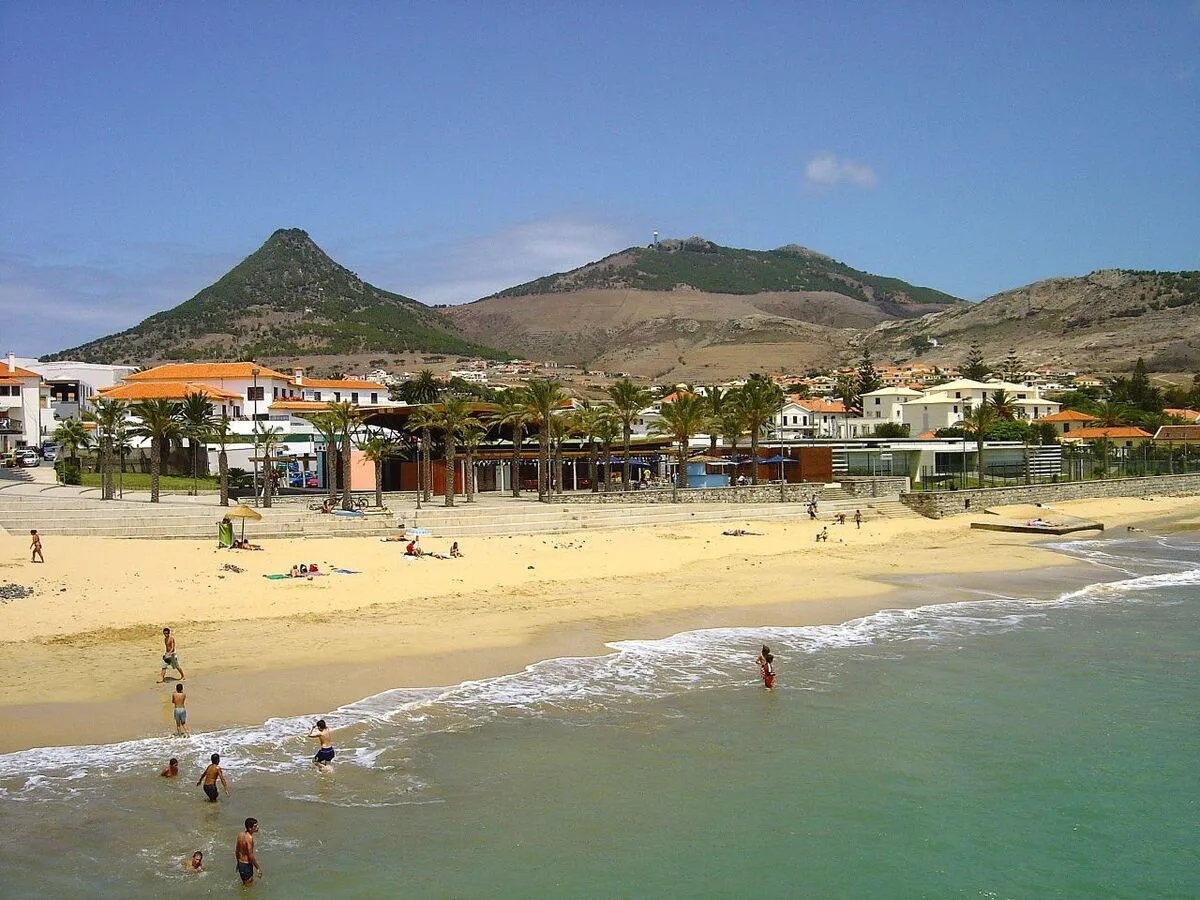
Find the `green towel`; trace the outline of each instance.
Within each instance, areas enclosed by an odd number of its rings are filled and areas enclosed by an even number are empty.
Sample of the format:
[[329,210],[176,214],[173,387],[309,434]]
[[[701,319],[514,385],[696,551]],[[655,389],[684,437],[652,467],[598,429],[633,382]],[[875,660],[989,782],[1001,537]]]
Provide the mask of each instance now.
[[271,580],[288,579],[292,577],[288,574],[266,574],[263,577]]

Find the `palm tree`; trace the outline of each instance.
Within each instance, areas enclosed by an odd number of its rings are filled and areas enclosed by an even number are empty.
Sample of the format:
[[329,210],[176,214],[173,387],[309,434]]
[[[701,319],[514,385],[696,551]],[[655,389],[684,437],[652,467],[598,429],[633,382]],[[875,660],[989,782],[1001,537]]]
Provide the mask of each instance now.
[[594,405],[588,400],[582,400],[580,406],[569,414],[572,430],[582,438],[588,447],[589,457],[589,477],[592,492],[596,493],[600,488],[597,480],[598,448],[597,436],[600,429],[599,418],[606,414],[606,409]]
[[418,373],[417,377],[404,382],[398,389],[399,398],[412,405],[425,405],[435,402],[441,394],[443,386],[437,379],[431,370],[425,369]]
[[124,401],[100,398],[96,401],[93,410],[88,410],[83,413],[83,419],[96,424],[98,453],[101,476],[102,500],[110,500],[114,498],[113,462],[117,444],[118,433],[123,429],[128,408]]
[[519,497],[521,492],[520,479],[520,471],[521,448],[525,435],[525,429],[532,421],[529,408],[529,401],[525,391],[521,389],[512,389],[502,392],[492,418],[495,423],[509,428],[512,436],[511,489],[512,497]]
[[550,492],[549,447],[551,428],[550,421],[555,412],[568,397],[558,382],[550,379],[536,379],[528,382],[525,394],[531,421],[539,427],[539,461],[538,488],[539,500],[548,501]]
[[777,413],[783,396],[782,390],[773,382],[759,376],[752,376],[738,392],[738,403],[744,423],[750,434],[752,464],[751,483],[757,486],[759,476],[758,445],[761,434]]
[[1007,421],[1015,421],[1017,409],[1015,399],[1006,389],[998,389],[991,394],[988,400],[994,411],[997,419]]
[[995,409],[986,398],[976,406],[966,411],[962,424],[966,431],[974,436],[977,446],[977,456],[978,486],[983,488],[983,483],[985,467],[984,462],[984,443],[987,432],[995,423],[998,419]]
[[480,445],[487,436],[487,426],[477,420],[475,424],[465,426],[461,433],[461,437],[465,454],[465,468],[466,472],[464,489],[467,503],[474,503],[475,487],[475,455]]
[[55,443],[67,449],[69,461],[78,468],[79,463],[78,451],[89,446],[91,442],[91,435],[79,419],[69,419],[62,422],[55,430],[53,434],[53,439]]
[[259,454],[263,459],[262,478],[262,505],[268,509],[272,506],[271,500],[278,471],[275,466],[272,459],[277,447],[282,439],[282,429],[278,427],[268,427],[259,429],[256,433],[256,446],[261,448]]
[[227,449],[233,435],[228,415],[223,414],[211,423],[207,438],[218,444],[219,449],[218,456],[219,488],[220,505],[226,508],[229,504],[229,471]]
[[1095,417],[1097,425],[1101,427],[1116,427],[1126,424],[1130,409],[1125,405],[1111,400],[1106,400],[1097,404],[1095,408]]
[[416,408],[405,421],[405,428],[410,431],[419,431],[421,448],[418,472],[418,490],[424,503],[431,500],[431,444],[432,430],[437,421],[437,413],[434,407],[427,405]]
[[457,439],[464,429],[482,427],[482,423],[471,415],[471,409],[463,398],[452,398],[442,402],[436,412],[436,426],[442,431],[445,448],[445,476],[444,495],[446,507],[454,507],[455,489],[454,470],[457,452]]
[[739,399],[739,392],[735,391],[728,398],[726,408],[721,415],[718,426],[721,436],[729,445],[729,456],[736,456],[740,439],[746,427],[745,420]]
[[325,468],[326,494],[330,507],[336,502],[337,492],[338,471],[336,446],[339,440],[337,425],[330,411],[326,410],[306,415],[306,419],[321,436],[325,445]]
[[562,446],[565,440],[574,434],[570,415],[557,415],[550,418],[550,425],[554,480],[554,492],[560,496],[564,491],[563,484],[563,465]]
[[164,448],[181,436],[182,428],[178,416],[179,403],[167,399],[142,400],[132,405],[131,412],[140,422],[129,431],[134,436],[147,438],[151,441],[150,456],[150,474],[151,502],[155,503],[159,502],[159,482]]
[[710,441],[709,454],[715,456],[717,444],[719,425],[726,410],[733,406],[733,392],[718,386],[707,387],[705,398],[710,421],[709,427],[710,431],[709,437]]
[[614,444],[621,434],[621,425],[612,407],[600,407],[600,412],[596,424],[596,438],[601,444],[601,450],[604,459],[603,474],[603,490],[606,494],[610,488],[611,461]]
[[353,500],[351,492],[351,451],[353,434],[362,420],[361,413],[356,405],[348,401],[330,401],[327,406],[331,418],[340,437],[340,446],[342,473],[342,510],[349,511],[353,509]]
[[652,394],[648,389],[636,385],[628,379],[621,379],[610,386],[607,391],[622,429],[623,441],[623,484],[625,491],[630,489],[631,468],[630,453],[630,441],[633,422],[638,416],[651,402]]
[[198,492],[199,449],[204,439],[210,433],[213,422],[213,404],[203,393],[196,391],[186,393],[185,398],[180,407],[181,434],[188,440],[193,480],[193,496]]
[[382,484],[383,466],[387,459],[397,455],[400,447],[394,442],[381,434],[374,434],[358,445],[365,458],[374,465],[375,481],[375,507],[383,508],[383,493]]
[[686,490],[688,486],[686,461],[691,437],[707,426],[711,416],[710,409],[705,399],[693,394],[679,393],[674,401],[662,404],[660,411],[660,419],[650,427],[655,433],[670,435],[677,445],[678,486]]

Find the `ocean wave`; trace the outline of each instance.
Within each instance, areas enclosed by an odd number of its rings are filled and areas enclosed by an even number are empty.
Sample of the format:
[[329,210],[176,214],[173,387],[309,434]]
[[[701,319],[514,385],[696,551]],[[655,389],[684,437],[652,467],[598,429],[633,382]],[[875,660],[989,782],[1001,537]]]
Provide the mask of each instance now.
[[[348,785],[330,797],[297,792],[296,800],[354,805],[413,802],[423,788],[412,776],[415,742],[430,735],[459,732],[514,718],[554,718],[568,724],[588,724],[608,715],[632,715],[641,703],[693,691],[755,685],[758,646],[769,643],[780,659],[804,657],[829,664],[804,666],[804,677],[781,685],[781,689],[826,690],[838,666],[867,653],[902,653],[977,636],[1007,633],[1045,619],[1051,610],[1070,606],[1142,601],[1149,591],[1200,584],[1200,567],[1193,565],[1178,571],[1156,572],[1086,586],[1050,600],[983,594],[976,599],[884,610],[837,625],[692,630],[657,640],[624,640],[610,643],[607,656],[546,659],[513,674],[441,688],[389,690],[321,714],[336,729],[337,765],[349,773],[368,772],[376,779],[367,798],[359,787]],[[104,779],[132,775],[142,779],[171,756],[178,756],[183,772],[200,771],[213,751],[221,753],[223,765],[240,778],[275,775],[311,766],[312,742],[305,738],[315,716],[271,718],[257,726],[231,728],[184,737],[152,737],[105,745],[41,748],[0,755],[0,800],[38,802],[88,791]],[[1063,551],[1136,568],[1140,560],[1113,553],[1113,542],[1071,542]],[[1165,560],[1142,558],[1139,563],[1153,568]]]

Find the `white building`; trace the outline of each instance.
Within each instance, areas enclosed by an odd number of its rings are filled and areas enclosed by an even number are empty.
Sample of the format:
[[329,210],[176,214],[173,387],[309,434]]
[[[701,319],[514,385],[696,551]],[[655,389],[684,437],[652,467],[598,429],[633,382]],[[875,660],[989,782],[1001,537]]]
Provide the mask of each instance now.
[[39,373],[17,365],[13,354],[9,353],[0,365],[0,451],[7,452],[23,448],[38,448],[47,436],[47,428],[51,429],[52,413],[49,409],[49,389]]
[[966,379],[957,379],[920,391],[904,388],[884,388],[863,395],[863,422],[875,419],[907,425],[913,437],[961,424],[971,410],[999,391],[1004,391],[1010,398],[1016,419],[1028,422],[1057,412],[1062,404],[1044,398],[1037,387],[1000,381],[982,382]]

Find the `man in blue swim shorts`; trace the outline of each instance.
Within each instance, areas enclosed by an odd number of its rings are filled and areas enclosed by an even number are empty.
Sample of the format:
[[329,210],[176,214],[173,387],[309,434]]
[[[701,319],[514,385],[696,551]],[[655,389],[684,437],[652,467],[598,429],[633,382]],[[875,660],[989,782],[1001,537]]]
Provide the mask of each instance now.
[[245,821],[245,830],[238,835],[235,846],[236,869],[243,885],[251,884],[256,870],[260,878],[263,873],[256,857],[254,842],[254,836],[258,830],[258,819],[248,817]]
[[328,771],[329,763],[334,759],[335,753],[332,743],[330,730],[325,720],[321,718],[310,731],[309,736],[315,738],[319,741],[320,747],[313,759],[319,771]]

